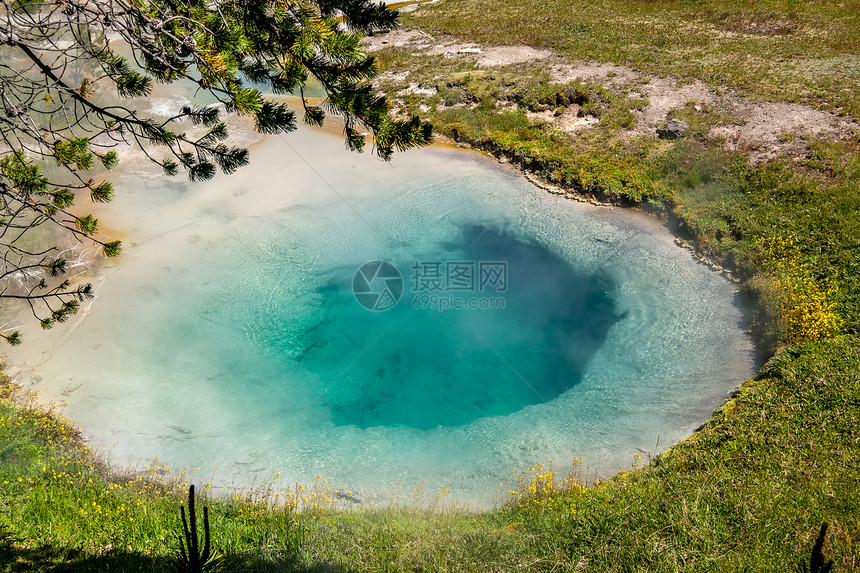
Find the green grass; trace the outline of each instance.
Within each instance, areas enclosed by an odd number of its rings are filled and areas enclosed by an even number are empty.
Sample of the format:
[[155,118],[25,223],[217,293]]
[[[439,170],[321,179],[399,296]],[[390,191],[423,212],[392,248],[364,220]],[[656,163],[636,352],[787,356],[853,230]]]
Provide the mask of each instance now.
[[[825,554],[836,561],[836,571],[852,571],[860,549],[860,488],[860,339],[844,336],[834,340],[787,349],[779,353],[759,380],[749,382],[703,429],[641,470],[624,473],[594,489],[557,490],[530,503],[512,504],[498,511],[476,514],[449,509],[430,511],[415,509],[293,512],[251,500],[218,500],[210,502],[214,543],[229,571],[299,570],[312,571],[558,571],[573,570],[596,571],[795,571],[808,557],[820,523],[831,524]],[[177,550],[182,481],[168,483],[108,474],[91,457],[70,430],[55,419],[4,401],[0,405],[0,489],[3,501],[0,524],[12,538],[0,543],[0,564],[9,571],[170,571]]]
[[[662,205],[670,198],[651,170],[642,168],[658,143],[650,138],[627,138],[620,135],[622,131],[635,125],[631,110],[643,108],[645,102],[595,84],[572,82],[561,84],[551,83],[547,74],[530,65],[515,65],[492,71],[477,69],[473,64],[453,61],[443,56],[415,56],[406,51],[384,51],[378,55],[380,66],[390,70],[409,69],[407,80],[382,82],[382,86],[390,92],[402,91],[411,83],[438,90],[434,96],[407,95],[402,97],[404,111],[423,115],[432,122],[436,132],[507,158],[551,182],[608,200]],[[599,119],[599,127],[581,132],[573,138],[557,130],[548,129],[544,121],[530,120],[526,112],[544,112],[563,113],[569,106],[581,116]]]
[[697,142],[689,141],[677,145],[664,160],[662,178],[674,194],[674,213],[679,218],[680,232],[695,237],[703,251],[738,269],[742,278],[749,278],[759,271],[755,261],[760,255],[754,239],[759,236],[792,236],[796,238],[803,260],[817,281],[837,286],[839,312],[849,332],[856,332],[860,323],[860,253],[856,247],[860,238],[860,223],[856,215],[860,210],[860,150],[856,143],[811,142],[811,158],[801,167],[777,162],[758,168],[748,168],[742,157],[732,156]]
[[445,0],[405,15],[404,23],[432,34],[455,34],[484,45],[522,44],[552,49],[566,56],[630,66],[648,75],[672,75],[682,78],[697,78],[713,86],[736,88],[751,96],[765,99],[801,102],[860,118],[860,101],[857,97],[860,71],[860,2],[800,2],[796,0],[766,0],[753,3],[734,0],[687,1],[611,0],[597,3],[574,0],[567,2],[505,2],[501,0]]
[[511,519],[521,520],[529,533],[546,536],[574,562],[587,562],[591,571],[637,570],[688,571],[794,570],[802,553],[808,550],[822,520],[831,523],[830,555],[841,556],[837,570],[849,570],[860,549],[860,517],[856,512],[860,497],[856,487],[860,468],[860,402],[860,352],[856,339],[846,338],[817,345],[809,345],[784,352],[761,379],[746,384],[737,397],[723,406],[705,428],[642,471],[629,473],[596,491],[559,498],[559,505],[571,504],[577,512],[508,509]]
[[[450,508],[312,509],[298,513],[264,501],[276,485],[240,498],[210,500],[214,542],[226,570],[247,571],[721,571],[802,571],[823,520],[831,524],[824,550],[839,572],[860,568],[860,318],[860,140],[803,140],[805,160],[750,167],[744,153],[728,153],[703,136],[711,126],[735,121],[721,110],[687,105],[671,113],[691,124],[691,136],[673,142],[621,136],[642,101],[628,94],[635,86],[611,90],[595,84],[552,84],[547,73],[530,63],[489,70],[451,59],[386,49],[378,54],[383,69],[410,69],[408,82],[438,89],[435,97],[402,96],[404,109],[424,112],[441,132],[492,151],[554,182],[603,198],[647,207],[706,255],[733,269],[756,302],[754,327],[764,354],[770,354],[786,336],[774,328],[777,309],[768,295],[768,269],[757,237],[794,237],[803,269],[817,282],[833,286],[844,333],[827,340],[782,345],[758,379],[750,381],[701,430],[642,469],[625,473],[596,487],[566,489],[542,480],[535,496],[517,497],[501,509],[477,514]],[[742,2],[616,1],[595,4],[442,0],[412,13],[406,21],[429,32],[461,34],[483,44],[523,43],[556,49],[561,55],[629,65],[641,73],[701,79],[719,88],[736,88],[753,97],[802,102],[860,117],[860,38],[860,3],[758,2],[753,10]],[[0,568],[9,571],[171,571],[178,548],[179,515],[187,477],[118,475],[107,470],[63,421],[10,400],[8,388],[0,405]],[[572,138],[529,118],[525,112],[558,112],[571,105],[571,95],[584,114],[601,117],[600,127]],[[390,82],[382,87],[396,93],[406,85]]]
[[[187,484],[181,475],[171,479],[161,479],[156,476],[122,475],[108,471],[86,447],[70,425],[51,414],[10,401],[12,390],[4,380],[4,396],[0,403],[0,492],[2,496],[0,566],[11,571],[60,570],[78,571],[137,570],[172,571],[172,559],[178,552],[178,535],[181,530],[178,511]],[[260,512],[254,500],[234,499],[219,503],[212,515],[212,527],[217,533],[217,545],[228,565],[245,564],[249,550],[253,549],[253,561],[262,563],[246,570],[268,570],[262,564],[292,561],[300,533],[293,525],[295,516],[289,511]],[[282,532],[278,540],[273,532]]]

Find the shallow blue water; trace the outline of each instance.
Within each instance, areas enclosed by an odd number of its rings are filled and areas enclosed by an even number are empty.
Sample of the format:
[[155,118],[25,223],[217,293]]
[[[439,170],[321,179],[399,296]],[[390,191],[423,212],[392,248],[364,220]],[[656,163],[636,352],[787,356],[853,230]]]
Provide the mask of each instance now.
[[[391,165],[342,151],[336,138],[306,131],[294,139],[271,139],[254,149],[255,164],[236,176],[197,186],[140,176],[121,178],[118,204],[102,216],[130,233],[125,265],[108,269],[91,310],[55,337],[33,342],[17,359],[38,362],[38,373],[20,373],[50,398],[69,401],[68,415],[119,464],[144,465],[154,457],[174,468],[199,468],[198,476],[219,486],[258,484],[280,470],[285,485],[313,482],[318,474],[365,500],[378,503],[406,502],[415,488],[431,494],[448,487],[454,500],[490,500],[511,484],[514,472],[554,459],[562,471],[572,456],[581,456],[600,475],[631,466],[634,452],[659,450],[691,433],[752,369],[752,356],[731,283],[692,260],[653,220],[631,213],[580,205],[539,191],[515,173],[473,154],[439,148],[400,156]],[[379,264],[357,278],[356,272],[368,261],[385,261],[400,273],[378,275]],[[356,284],[366,294],[387,293],[386,310],[367,310],[379,298],[355,297]]]

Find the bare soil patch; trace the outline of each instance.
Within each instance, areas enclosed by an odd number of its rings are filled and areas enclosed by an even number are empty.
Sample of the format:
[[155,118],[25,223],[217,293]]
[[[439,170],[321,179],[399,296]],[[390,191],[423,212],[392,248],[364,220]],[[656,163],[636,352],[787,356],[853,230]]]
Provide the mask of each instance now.
[[364,40],[368,53],[387,48],[407,48],[419,53],[431,55],[442,55],[474,61],[481,67],[496,67],[550,58],[554,54],[549,50],[542,50],[527,46],[497,46],[485,48],[475,43],[458,42],[450,38],[441,37],[437,39],[430,35],[417,30],[402,30],[398,29],[389,33],[370,37]]
[[[710,127],[706,137],[721,142],[726,150],[747,152],[752,165],[779,159],[801,161],[806,155],[808,138],[842,138],[860,135],[860,124],[828,112],[795,103],[755,101],[736,95],[729,89],[717,91],[700,81],[682,82],[672,77],[647,77],[630,68],[613,64],[564,60],[549,50],[542,50],[527,46],[485,46],[448,37],[435,37],[418,30],[398,30],[366,39],[367,50],[371,52],[387,48],[412,50],[415,54],[438,55],[474,63],[477,67],[488,68],[534,62],[547,70],[553,83],[562,84],[575,81],[597,84],[628,96],[648,100],[644,108],[631,110],[635,119],[634,127],[621,136],[657,136],[657,130],[667,122],[673,112],[687,108],[715,110],[726,122]],[[530,119],[549,123],[558,129],[571,134],[596,127],[600,121],[592,116],[579,117],[574,105],[557,115],[551,111],[527,113]],[[746,33],[780,34],[790,31],[788,26],[772,28],[750,21],[728,23]],[[399,93],[431,96],[436,91],[410,83]],[[409,71],[399,70],[381,75],[380,80],[406,81]]]

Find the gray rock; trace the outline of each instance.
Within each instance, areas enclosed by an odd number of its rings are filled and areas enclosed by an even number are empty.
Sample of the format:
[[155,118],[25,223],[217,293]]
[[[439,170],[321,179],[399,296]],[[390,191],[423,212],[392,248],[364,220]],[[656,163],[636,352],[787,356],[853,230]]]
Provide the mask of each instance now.
[[685,136],[689,129],[689,125],[684,121],[676,119],[673,119],[668,122],[664,128],[658,130],[658,136],[665,139],[675,139]]

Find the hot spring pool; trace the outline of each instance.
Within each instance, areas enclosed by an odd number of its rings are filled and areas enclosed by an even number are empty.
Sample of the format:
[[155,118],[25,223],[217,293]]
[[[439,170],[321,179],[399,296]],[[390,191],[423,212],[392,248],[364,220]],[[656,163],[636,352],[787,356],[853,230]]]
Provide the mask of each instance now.
[[154,457],[173,469],[196,468],[193,479],[222,487],[259,485],[279,470],[283,486],[313,483],[318,475],[367,503],[410,502],[416,488],[430,497],[448,487],[450,500],[489,504],[512,485],[515,472],[552,460],[562,472],[579,455],[595,477],[631,467],[636,452],[661,450],[690,434],[753,369],[753,356],[732,283],[693,260],[656,221],[634,212],[588,206],[546,194],[511,170],[474,153],[438,148],[398,155],[391,164],[345,151],[338,137],[305,128],[289,137],[267,139],[253,148],[251,165],[235,175],[196,185],[131,168],[116,178],[117,199],[100,217],[125,234],[125,259],[96,270],[97,298],[85,313],[45,334],[24,320],[26,343],[9,357],[18,381],[67,406],[66,413],[116,466],[145,467]]

